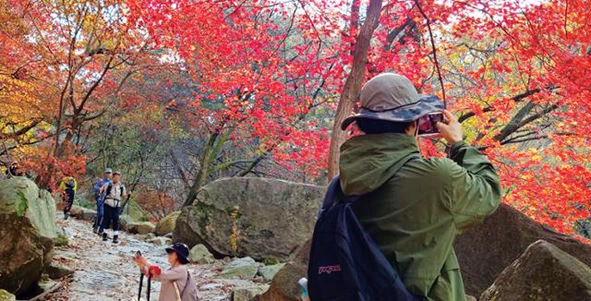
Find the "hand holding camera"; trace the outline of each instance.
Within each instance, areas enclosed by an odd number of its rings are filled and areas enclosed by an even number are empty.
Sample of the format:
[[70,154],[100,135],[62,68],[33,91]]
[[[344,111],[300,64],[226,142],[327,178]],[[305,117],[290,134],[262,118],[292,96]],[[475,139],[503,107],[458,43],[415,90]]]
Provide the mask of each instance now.
[[453,114],[451,114],[448,110],[443,111],[443,116],[444,120],[441,122],[437,122],[436,126],[440,133],[443,138],[451,145],[453,145],[463,140],[463,132],[460,124]]

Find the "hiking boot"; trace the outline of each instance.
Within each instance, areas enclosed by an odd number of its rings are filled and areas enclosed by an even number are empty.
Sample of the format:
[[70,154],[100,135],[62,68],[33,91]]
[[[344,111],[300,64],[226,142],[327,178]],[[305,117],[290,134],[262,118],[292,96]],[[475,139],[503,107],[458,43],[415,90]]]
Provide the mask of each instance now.
[[118,235],[114,235],[112,243],[117,244],[118,242]]
[[107,241],[108,240],[107,233],[102,233],[102,239],[103,241]]
[[93,232],[94,234],[98,234],[98,230],[95,228],[93,228]]
[[64,213],[64,220],[67,220],[69,215],[68,213]]

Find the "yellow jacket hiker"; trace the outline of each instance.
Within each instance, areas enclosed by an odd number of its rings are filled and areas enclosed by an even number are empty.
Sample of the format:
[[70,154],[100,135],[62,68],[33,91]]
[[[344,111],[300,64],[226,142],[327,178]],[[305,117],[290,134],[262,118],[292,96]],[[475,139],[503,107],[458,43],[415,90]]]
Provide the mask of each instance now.
[[[365,109],[346,121],[343,127],[354,121],[365,134],[348,140],[341,148],[340,177],[343,193],[348,196],[358,195],[364,197],[353,205],[356,216],[391,264],[396,268],[409,291],[428,300],[461,301],[466,299],[463,282],[453,246],[454,240],[459,231],[481,220],[495,210],[500,203],[501,189],[498,176],[486,156],[462,141],[461,127],[453,115],[440,109],[446,120],[435,125],[452,147],[448,158],[418,159],[403,163],[408,156],[419,153],[416,136],[420,129],[416,120],[434,112],[427,106],[422,104],[410,82],[400,75],[385,74],[371,80],[363,87],[360,100]],[[372,105],[379,105],[380,110],[370,111]],[[400,170],[393,174],[403,164]]]
[[64,215],[64,219],[68,220],[69,213],[72,207],[77,189],[77,183],[76,179],[70,176],[65,176],[61,181],[58,188],[62,193],[62,199],[64,203],[63,209]]

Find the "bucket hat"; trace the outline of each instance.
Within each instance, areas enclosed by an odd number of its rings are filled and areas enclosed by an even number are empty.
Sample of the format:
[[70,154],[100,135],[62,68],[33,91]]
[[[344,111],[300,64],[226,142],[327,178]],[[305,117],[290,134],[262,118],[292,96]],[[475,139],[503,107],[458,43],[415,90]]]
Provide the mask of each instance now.
[[190,262],[188,258],[189,254],[189,249],[187,245],[183,243],[176,243],[171,246],[166,248],[166,252],[169,253],[173,252],[177,253],[178,258],[181,263],[186,264]]
[[444,104],[437,96],[431,95],[420,95],[410,81],[405,77],[401,75],[393,73],[382,73],[368,81],[362,88],[360,97],[361,109],[358,113],[345,119],[340,127],[344,130],[352,123],[359,118],[363,118],[396,122],[410,122],[430,114],[444,111]]

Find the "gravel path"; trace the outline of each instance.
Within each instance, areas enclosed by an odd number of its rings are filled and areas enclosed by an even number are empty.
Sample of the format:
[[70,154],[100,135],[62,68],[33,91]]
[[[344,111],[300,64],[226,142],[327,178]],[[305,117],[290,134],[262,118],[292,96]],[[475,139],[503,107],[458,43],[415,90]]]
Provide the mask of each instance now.
[[[138,249],[149,261],[159,265],[163,268],[169,268],[166,258],[165,246],[157,246],[141,240],[141,236],[131,235],[124,232],[120,233],[120,244],[114,244],[110,241],[104,243],[97,234],[92,233],[91,224],[85,221],[71,219],[67,221],[61,220],[57,222],[59,227],[63,227],[70,237],[69,246],[55,248],[54,263],[61,263],[76,271],[71,278],[63,280],[65,286],[46,299],[53,300],[82,300],[86,301],[137,300],[139,284],[139,272],[133,260],[133,256]],[[224,266],[229,262],[229,258],[206,265],[198,265],[190,264],[189,269],[198,283],[200,301],[230,300],[232,288],[241,287],[249,287],[260,284],[261,280],[257,278],[252,281],[215,279]],[[151,300],[157,300],[160,287],[159,282],[152,282]],[[146,284],[144,283],[142,300],[145,300]]]

